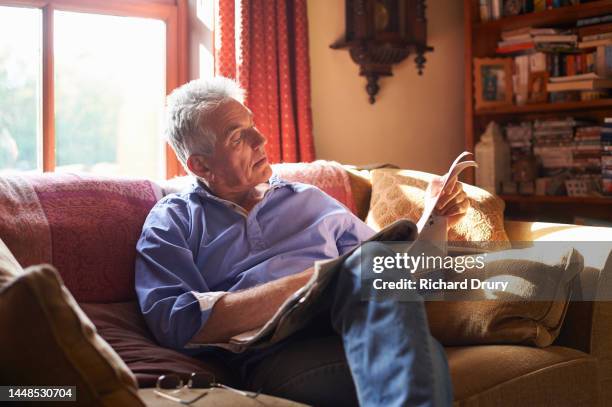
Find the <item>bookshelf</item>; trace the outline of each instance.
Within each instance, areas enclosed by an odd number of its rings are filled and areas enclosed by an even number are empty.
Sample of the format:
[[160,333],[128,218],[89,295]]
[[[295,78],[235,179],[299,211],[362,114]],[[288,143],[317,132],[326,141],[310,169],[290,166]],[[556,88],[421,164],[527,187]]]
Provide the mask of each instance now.
[[[473,72],[473,58],[500,57],[495,51],[502,31],[528,27],[540,28],[544,27],[567,28],[574,27],[578,19],[612,14],[612,0],[598,0],[576,5],[509,17],[503,17],[495,21],[480,22],[479,0],[464,0],[465,52],[464,51],[465,81],[465,138],[466,148],[472,151],[490,121],[495,121],[502,125],[512,122],[570,116],[602,122],[605,117],[612,117],[612,99],[606,99],[550,103],[544,102],[520,105],[510,105],[476,109],[474,101],[475,86]],[[519,195],[499,195],[506,202],[506,215],[507,219],[565,222],[573,223],[576,217],[592,218],[612,222],[612,197],[582,197]],[[474,182],[474,171],[467,175],[468,182]]]
[[583,110],[601,109],[603,108],[608,109],[608,113],[612,114],[612,99],[600,99],[600,100],[569,102],[547,103],[539,103],[535,104],[503,106],[494,108],[484,109],[476,109],[474,114],[477,116],[489,116],[511,114],[526,114],[544,112],[569,112]]

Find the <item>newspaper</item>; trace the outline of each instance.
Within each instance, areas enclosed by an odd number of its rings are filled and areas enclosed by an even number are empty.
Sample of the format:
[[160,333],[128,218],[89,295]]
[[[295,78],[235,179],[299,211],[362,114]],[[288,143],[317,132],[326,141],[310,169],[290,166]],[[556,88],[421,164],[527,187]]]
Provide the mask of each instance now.
[[[313,275],[310,280],[283,303],[272,317],[261,327],[232,337],[229,343],[216,345],[232,351],[238,353],[250,348],[260,348],[274,344],[302,328],[315,316],[329,304],[326,300],[332,296],[321,294],[327,288],[346,258],[350,256],[359,246],[339,257],[333,259],[315,262]],[[420,240],[426,240],[430,242],[446,242],[447,225],[446,219],[442,217],[432,216],[442,194],[454,178],[467,168],[477,166],[476,162],[468,160],[461,161],[471,153],[463,152],[454,161],[446,174],[429,187],[422,216],[416,224],[406,219],[399,220],[388,226],[363,243],[374,241],[405,241],[412,245]],[[446,248],[440,247],[440,251],[445,252]]]

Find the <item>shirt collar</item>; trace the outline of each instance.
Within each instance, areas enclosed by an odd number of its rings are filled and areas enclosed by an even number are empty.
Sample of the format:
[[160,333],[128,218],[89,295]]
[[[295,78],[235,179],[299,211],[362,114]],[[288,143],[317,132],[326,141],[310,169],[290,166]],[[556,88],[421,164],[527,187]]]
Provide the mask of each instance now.
[[[234,208],[239,206],[234,203],[216,196],[206,183],[194,176],[193,187],[193,192],[194,192],[203,197],[217,201]],[[289,182],[280,178],[278,174],[274,173],[267,182],[270,184],[270,189],[266,193],[266,194],[273,190],[286,186],[290,188],[295,191],[295,187]]]

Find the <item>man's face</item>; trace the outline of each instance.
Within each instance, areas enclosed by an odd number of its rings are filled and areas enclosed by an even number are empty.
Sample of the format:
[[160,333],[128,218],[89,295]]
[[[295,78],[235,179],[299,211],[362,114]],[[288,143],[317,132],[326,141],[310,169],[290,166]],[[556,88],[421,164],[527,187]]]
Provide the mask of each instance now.
[[208,175],[207,180],[214,191],[235,192],[247,191],[257,185],[267,181],[272,173],[264,148],[265,138],[254,126],[252,114],[244,105],[233,99],[221,104],[212,114],[211,127],[217,136],[214,154],[207,160]]

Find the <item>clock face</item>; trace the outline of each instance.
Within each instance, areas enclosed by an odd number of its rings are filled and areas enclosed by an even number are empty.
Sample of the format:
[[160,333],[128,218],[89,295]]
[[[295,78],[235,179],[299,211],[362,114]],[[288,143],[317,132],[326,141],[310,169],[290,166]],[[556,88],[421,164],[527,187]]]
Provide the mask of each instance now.
[[375,31],[380,32],[384,31],[388,28],[389,22],[389,11],[386,5],[383,1],[379,0],[375,2],[375,11],[374,9],[375,17],[374,15]]
[[520,13],[522,9],[522,5],[523,1],[521,0],[505,0],[504,3],[504,15],[507,16],[512,16],[520,14]]

